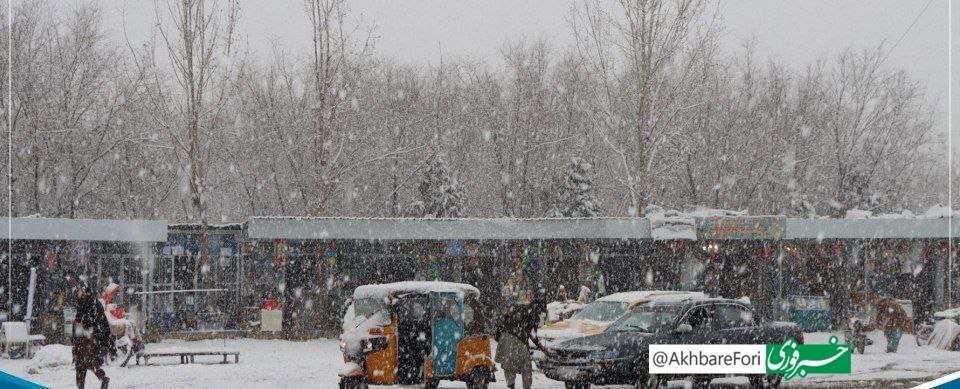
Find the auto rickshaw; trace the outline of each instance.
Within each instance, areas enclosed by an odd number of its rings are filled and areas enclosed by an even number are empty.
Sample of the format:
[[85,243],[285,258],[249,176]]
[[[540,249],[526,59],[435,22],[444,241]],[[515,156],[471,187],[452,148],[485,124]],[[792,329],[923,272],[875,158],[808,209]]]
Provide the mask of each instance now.
[[479,291],[472,286],[460,283],[407,281],[403,282],[360,286],[354,291],[343,318],[343,332],[340,345],[347,366],[340,374],[340,389],[365,388],[369,385],[424,384],[424,388],[436,388],[441,380],[465,381],[469,388],[482,389],[494,380],[495,365],[491,356],[490,337],[482,331],[481,321],[473,316],[481,311],[478,306]]

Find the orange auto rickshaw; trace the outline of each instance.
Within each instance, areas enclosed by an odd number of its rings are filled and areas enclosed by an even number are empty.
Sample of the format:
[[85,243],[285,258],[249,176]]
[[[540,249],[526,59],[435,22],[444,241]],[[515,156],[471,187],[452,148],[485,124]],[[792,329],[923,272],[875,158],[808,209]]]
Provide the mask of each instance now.
[[365,388],[369,385],[424,384],[424,388],[436,388],[441,380],[464,381],[469,388],[486,388],[489,383],[494,381],[495,364],[491,356],[490,336],[484,333],[475,315],[481,312],[478,306],[479,291],[472,286],[458,283],[407,281],[387,284],[365,285],[357,288],[348,304],[343,320],[343,332],[340,345],[347,365],[340,374],[340,389]]

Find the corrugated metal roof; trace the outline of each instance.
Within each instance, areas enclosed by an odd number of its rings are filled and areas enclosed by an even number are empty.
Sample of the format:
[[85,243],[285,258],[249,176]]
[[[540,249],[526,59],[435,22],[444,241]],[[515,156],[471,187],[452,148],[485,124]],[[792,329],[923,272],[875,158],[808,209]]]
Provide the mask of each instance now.
[[[950,233],[949,219],[904,219],[786,219],[785,239],[818,239],[822,238],[859,239],[889,239],[948,238]],[[954,237],[960,236],[959,225],[955,225],[953,232]]]
[[2,217],[0,221],[0,238],[11,237],[16,240],[72,240],[95,241],[138,242],[161,242],[167,239],[167,225],[166,221],[146,220],[121,220],[87,219],[43,218],[10,218]]
[[567,238],[598,239],[650,239],[649,221],[641,218],[580,218],[558,219],[511,219],[503,218],[473,219],[364,218],[325,218],[255,217],[247,223],[247,236],[254,239],[347,239],[414,240],[523,239],[563,239]]
[[[515,239],[569,239],[573,238],[594,239],[651,239],[651,226],[649,220],[642,218],[551,218],[529,219],[487,218],[437,219],[403,218],[319,217],[254,217],[247,223],[247,235],[254,239],[335,239],[414,240]],[[884,238],[888,239],[933,238],[946,238],[949,234],[948,219],[899,218],[895,219],[784,219],[785,229],[782,239],[810,239],[825,238],[856,239]],[[953,232],[954,237],[960,237],[960,224]]]

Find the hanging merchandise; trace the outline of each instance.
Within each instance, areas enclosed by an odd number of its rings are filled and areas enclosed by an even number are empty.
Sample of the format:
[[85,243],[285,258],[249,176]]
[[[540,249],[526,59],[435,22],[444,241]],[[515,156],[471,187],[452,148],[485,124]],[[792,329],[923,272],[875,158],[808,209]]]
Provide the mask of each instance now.
[[279,239],[275,241],[274,263],[275,265],[280,266],[284,265],[287,261],[287,257],[289,250],[289,245],[283,240]]
[[56,255],[52,249],[47,249],[45,253],[45,254],[47,269],[50,270],[54,269],[57,265],[57,259]]
[[76,264],[81,265],[85,265],[88,263],[91,250],[89,242],[83,241],[75,241],[71,248],[71,260]]
[[435,281],[440,281],[440,275],[439,262],[436,256],[432,255],[427,255],[427,273],[429,278]]
[[337,255],[336,246],[334,242],[330,242],[325,249],[323,255],[325,261],[328,266],[332,266],[336,265],[337,261]]

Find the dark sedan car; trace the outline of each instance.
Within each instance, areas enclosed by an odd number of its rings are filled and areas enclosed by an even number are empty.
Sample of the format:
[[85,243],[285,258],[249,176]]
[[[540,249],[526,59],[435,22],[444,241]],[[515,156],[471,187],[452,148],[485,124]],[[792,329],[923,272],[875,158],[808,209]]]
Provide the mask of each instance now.
[[[565,341],[554,347],[551,354],[538,362],[539,369],[549,378],[565,382],[567,388],[587,388],[592,384],[635,384],[638,388],[656,387],[666,382],[669,377],[655,377],[647,373],[647,355],[650,344],[753,344],[780,343],[790,338],[803,342],[801,329],[794,323],[764,321],[755,316],[750,305],[739,300],[715,298],[699,298],[646,304],[635,308],[603,332],[595,335]],[[752,387],[778,387],[781,377],[750,376]],[[694,376],[695,384],[704,383],[717,376]]]

